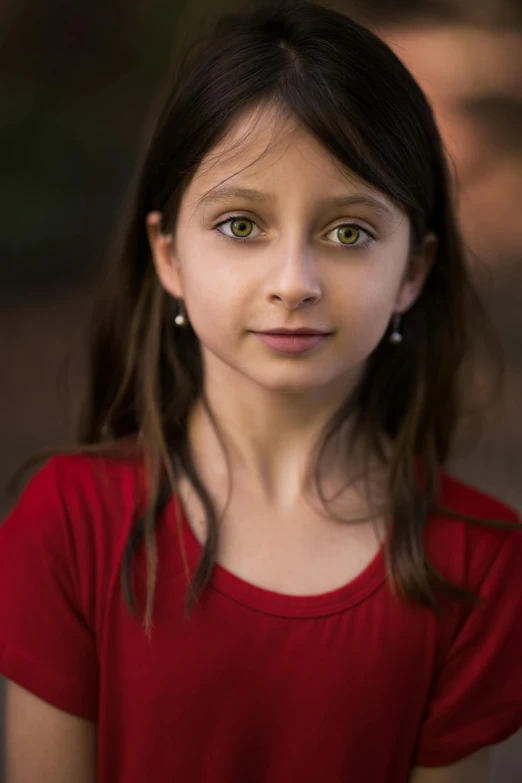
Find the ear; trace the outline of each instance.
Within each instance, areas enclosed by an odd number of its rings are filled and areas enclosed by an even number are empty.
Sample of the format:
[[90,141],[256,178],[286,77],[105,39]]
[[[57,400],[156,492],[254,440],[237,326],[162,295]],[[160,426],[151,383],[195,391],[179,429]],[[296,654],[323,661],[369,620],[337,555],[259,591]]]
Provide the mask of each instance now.
[[162,217],[161,212],[150,212],[146,219],[146,228],[153,260],[158,277],[164,289],[174,297],[179,299],[183,299],[183,289],[180,268],[174,249],[173,235],[163,233],[161,229]]
[[396,300],[394,311],[398,313],[402,313],[408,310],[415,302],[421,293],[436,257],[438,246],[438,236],[431,232],[425,235],[421,248],[411,257],[407,266]]

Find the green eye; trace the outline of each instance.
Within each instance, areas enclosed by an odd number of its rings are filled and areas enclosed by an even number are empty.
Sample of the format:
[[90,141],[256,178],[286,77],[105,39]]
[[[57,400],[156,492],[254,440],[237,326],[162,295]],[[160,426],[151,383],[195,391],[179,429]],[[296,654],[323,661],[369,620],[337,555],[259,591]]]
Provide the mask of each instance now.
[[338,237],[343,245],[352,245],[359,239],[360,231],[356,226],[346,225],[344,226],[340,226],[337,230]]
[[240,238],[244,238],[250,235],[253,228],[253,224],[250,220],[243,218],[242,218],[231,221],[231,230],[234,235]]

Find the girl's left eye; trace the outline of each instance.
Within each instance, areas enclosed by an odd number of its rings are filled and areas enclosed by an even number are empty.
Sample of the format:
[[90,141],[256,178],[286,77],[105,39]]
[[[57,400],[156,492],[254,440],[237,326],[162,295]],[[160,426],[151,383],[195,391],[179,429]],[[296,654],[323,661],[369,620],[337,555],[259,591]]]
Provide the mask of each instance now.
[[[334,234],[339,241],[333,243],[345,247],[353,247],[355,250],[361,248],[374,241],[374,237],[365,229],[357,224],[351,223],[342,224],[333,229],[325,235]],[[363,233],[366,237],[366,239],[359,241]]]

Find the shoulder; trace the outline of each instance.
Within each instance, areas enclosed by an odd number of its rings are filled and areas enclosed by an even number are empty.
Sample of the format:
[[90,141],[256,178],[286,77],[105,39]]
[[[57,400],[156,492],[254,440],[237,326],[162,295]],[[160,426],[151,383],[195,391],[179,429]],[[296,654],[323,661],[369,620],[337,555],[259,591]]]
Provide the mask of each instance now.
[[520,521],[520,516],[516,510],[497,497],[482,490],[456,477],[446,469],[440,471],[440,479],[438,503],[453,509],[459,513],[479,517],[483,519],[509,521],[513,522]]
[[97,610],[107,595],[131,529],[138,512],[140,493],[140,463],[137,459],[75,455],[63,455],[50,458],[31,478],[18,501],[0,527],[0,583],[22,596],[38,592],[58,606],[62,600],[75,605],[90,627],[95,627]]
[[82,562],[103,561],[123,545],[137,513],[144,490],[142,463],[135,457],[92,456],[82,455],[61,455],[50,458],[30,479],[17,502],[1,526],[3,547],[15,546],[17,540],[26,549],[28,539],[47,553],[59,552],[81,568]]
[[[520,576],[522,565],[522,529],[517,512],[498,498],[464,482],[445,472],[441,475],[437,503],[442,508],[432,514],[426,529],[429,544],[426,548],[428,560],[444,578],[472,593],[476,600],[472,602],[453,602],[437,615],[437,663],[423,722],[420,730],[415,762],[418,767],[439,767],[449,770],[456,762],[508,738],[522,725],[522,669],[519,652],[522,647],[522,587]],[[478,517],[484,524],[459,518],[459,516]]]
[[143,463],[139,456],[130,454],[126,456],[112,455],[61,455],[52,458],[42,470],[42,481],[46,480],[50,485],[55,487],[66,507],[75,507],[77,511],[88,509],[94,517],[98,513],[117,511],[119,516],[138,505],[142,502],[145,489]]
[[500,560],[506,560],[506,567],[520,569],[522,561],[522,526],[519,513],[512,507],[494,495],[486,492],[458,478],[446,470],[441,470],[439,478],[439,489],[436,501],[436,509],[431,516],[426,531],[426,548],[429,559],[443,576],[472,590],[477,590],[486,576]]
[[81,502],[84,509],[88,509],[92,512],[104,505],[110,504],[121,509],[122,505],[134,504],[143,492],[144,485],[142,460],[137,456],[70,454],[62,454],[52,457],[33,474],[21,494],[16,507],[37,503],[40,507],[47,502],[58,503],[66,507]]

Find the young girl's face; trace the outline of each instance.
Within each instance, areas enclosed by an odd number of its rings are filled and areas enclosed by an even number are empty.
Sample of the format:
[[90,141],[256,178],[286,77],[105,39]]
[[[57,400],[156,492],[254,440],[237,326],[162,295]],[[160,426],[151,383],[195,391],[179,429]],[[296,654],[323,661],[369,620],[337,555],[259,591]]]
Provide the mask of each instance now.
[[[358,381],[367,359],[387,331],[392,313],[408,309],[420,292],[429,267],[429,245],[415,264],[408,264],[410,229],[408,217],[382,194],[339,166],[307,131],[289,122],[282,133],[274,113],[255,111],[243,117],[225,139],[205,158],[183,197],[173,238],[148,229],[157,270],[165,290],[184,301],[190,322],[201,342],[207,382],[218,374],[237,379],[238,375],[265,389],[305,393],[337,387],[347,392]],[[264,332],[280,329],[311,329],[325,334],[300,346],[297,341],[265,339]]]

